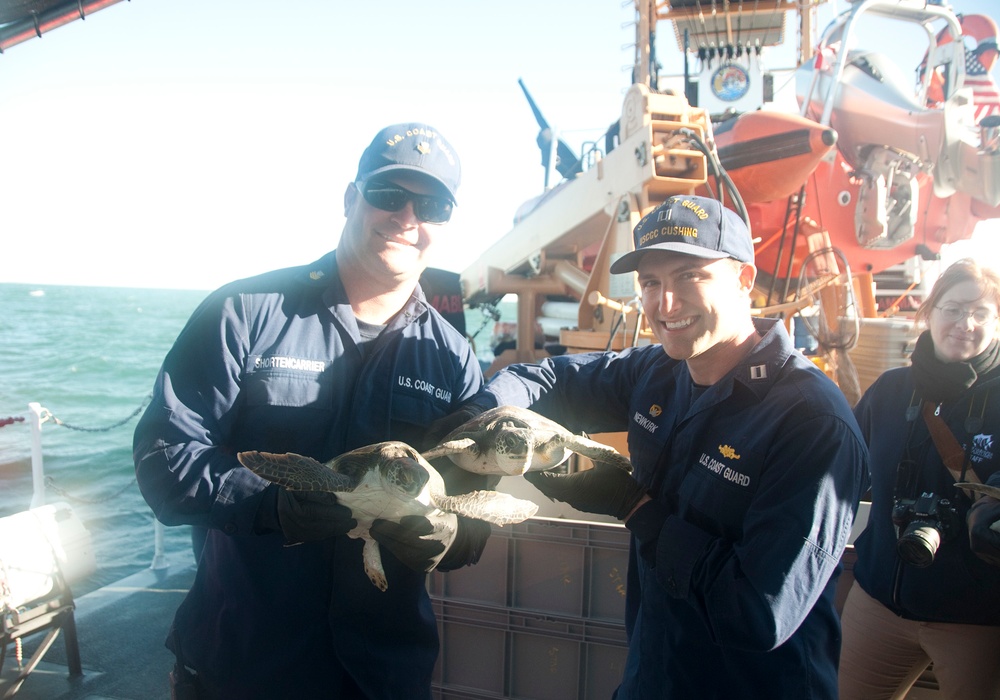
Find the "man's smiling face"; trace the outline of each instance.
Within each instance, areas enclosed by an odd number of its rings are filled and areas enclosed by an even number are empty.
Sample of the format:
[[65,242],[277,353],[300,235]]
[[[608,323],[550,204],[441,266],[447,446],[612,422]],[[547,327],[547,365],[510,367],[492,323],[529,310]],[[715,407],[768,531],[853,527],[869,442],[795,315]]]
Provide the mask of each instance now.
[[753,286],[756,271],[753,265],[728,258],[710,259],[677,253],[651,250],[639,261],[638,270],[643,310],[655,335],[671,358],[688,361],[693,373],[696,366],[717,362],[728,364],[730,355],[745,338],[749,321],[749,293]]

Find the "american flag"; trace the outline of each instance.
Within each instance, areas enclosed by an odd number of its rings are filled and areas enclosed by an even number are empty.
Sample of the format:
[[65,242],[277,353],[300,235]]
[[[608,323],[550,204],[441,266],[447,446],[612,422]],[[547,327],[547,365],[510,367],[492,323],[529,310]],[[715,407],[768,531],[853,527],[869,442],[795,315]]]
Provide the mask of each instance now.
[[966,51],[965,67],[966,73],[964,86],[973,88],[973,102],[975,106],[975,121],[977,125],[984,117],[994,114],[1000,114],[1000,91],[995,80],[980,62],[977,55],[971,51]]

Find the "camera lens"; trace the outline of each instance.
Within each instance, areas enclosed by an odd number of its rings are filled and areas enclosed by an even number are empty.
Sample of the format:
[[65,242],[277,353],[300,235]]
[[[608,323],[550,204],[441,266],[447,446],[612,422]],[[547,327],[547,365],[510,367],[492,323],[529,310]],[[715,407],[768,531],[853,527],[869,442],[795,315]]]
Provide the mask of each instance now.
[[919,568],[926,568],[932,564],[941,542],[941,535],[938,529],[925,523],[913,522],[897,541],[897,551],[903,560]]

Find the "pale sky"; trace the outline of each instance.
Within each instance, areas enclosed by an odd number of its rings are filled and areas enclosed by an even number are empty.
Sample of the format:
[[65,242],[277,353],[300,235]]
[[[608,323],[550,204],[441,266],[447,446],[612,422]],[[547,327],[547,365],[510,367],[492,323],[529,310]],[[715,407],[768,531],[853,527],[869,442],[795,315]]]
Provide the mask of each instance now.
[[[425,121],[442,132],[458,151],[464,170],[458,205],[435,264],[459,272],[508,230],[518,205],[541,192],[544,176],[535,139],[539,129],[516,81],[522,77],[548,120],[574,148],[596,138],[619,116],[633,61],[634,7],[619,0],[436,0],[418,5],[391,0],[375,3],[316,0],[133,0],[118,4],[7,50],[0,58],[0,201],[4,214],[0,266],[0,282],[212,289],[232,279],[312,260],[336,246],[343,223],[343,193],[364,147],[382,126],[401,121]],[[682,73],[681,54],[663,26],[658,49],[665,73]],[[993,0],[955,0],[956,10],[997,15]],[[772,50],[766,61],[769,68],[791,67],[792,53]],[[822,24],[848,5],[842,0],[825,7]]]

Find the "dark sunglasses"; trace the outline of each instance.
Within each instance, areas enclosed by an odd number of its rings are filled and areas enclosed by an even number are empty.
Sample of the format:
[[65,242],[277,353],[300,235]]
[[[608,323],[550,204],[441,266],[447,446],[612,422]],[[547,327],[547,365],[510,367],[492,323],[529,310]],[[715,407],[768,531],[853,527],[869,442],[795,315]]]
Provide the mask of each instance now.
[[420,221],[430,223],[441,224],[450,220],[453,208],[453,202],[446,198],[428,195],[420,195],[401,187],[390,183],[375,180],[357,184],[366,202],[373,207],[385,211],[394,212],[402,210],[408,202],[412,202],[414,213]]

